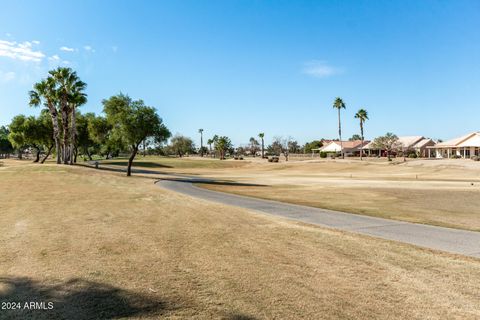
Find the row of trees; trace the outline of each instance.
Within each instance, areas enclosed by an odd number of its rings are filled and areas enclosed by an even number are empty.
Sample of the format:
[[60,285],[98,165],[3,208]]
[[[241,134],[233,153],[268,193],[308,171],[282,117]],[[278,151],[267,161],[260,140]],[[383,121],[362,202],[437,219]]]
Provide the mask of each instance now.
[[[127,175],[130,176],[132,163],[142,144],[145,150],[146,144],[162,144],[172,135],[166,127],[154,108],[146,105],[142,100],[134,100],[123,94],[116,95],[102,101],[103,107],[103,116],[97,116],[92,113],[81,114],[78,108],[87,102],[87,96],[85,92],[86,85],[72,69],[60,67],[49,72],[47,78],[35,84],[29,94],[29,106],[43,108],[38,117],[19,115],[14,117],[8,128],[2,127],[0,131],[0,154],[10,154],[15,148],[21,159],[23,152],[29,150],[35,154],[35,162],[44,163],[50,154],[55,154],[57,164],[74,164],[77,160],[79,153],[91,159],[93,154],[103,155],[107,158],[125,152],[129,152]],[[44,156],[40,159],[42,152]]]

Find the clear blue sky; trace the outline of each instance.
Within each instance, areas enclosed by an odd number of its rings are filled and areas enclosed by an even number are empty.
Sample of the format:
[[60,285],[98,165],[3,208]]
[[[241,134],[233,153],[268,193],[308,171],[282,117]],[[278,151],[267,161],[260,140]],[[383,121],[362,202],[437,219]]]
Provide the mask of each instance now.
[[156,108],[172,132],[185,134],[198,140],[197,128],[204,128],[206,137],[216,134],[230,136],[235,144],[245,143],[259,132],[265,132],[268,143],[274,135],[291,136],[301,142],[314,139],[337,137],[336,112],[331,108],[334,97],[341,96],[348,106],[342,116],[345,138],[359,131],[354,114],[361,107],[367,109],[371,119],[366,125],[366,137],[371,138],[389,131],[402,135],[420,135],[446,139],[480,129],[480,1],[419,1],[228,1],[19,1],[1,1],[0,22],[0,125],[6,125],[16,113],[34,114],[39,112],[27,106],[27,93],[33,83],[44,77],[49,69],[61,64],[73,67],[88,85],[89,103],[82,107],[83,111],[102,112],[101,100],[119,92],[127,93],[133,98],[140,98]]

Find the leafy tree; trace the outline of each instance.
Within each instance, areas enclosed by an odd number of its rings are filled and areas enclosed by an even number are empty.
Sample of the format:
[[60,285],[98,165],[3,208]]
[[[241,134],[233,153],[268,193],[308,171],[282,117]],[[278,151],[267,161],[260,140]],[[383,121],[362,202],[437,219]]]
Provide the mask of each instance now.
[[80,152],[90,160],[92,160],[92,153],[98,150],[99,143],[98,145],[92,137],[93,135],[89,130],[89,126],[92,122],[93,126],[96,118],[95,113],[90,113],[82,114],[77,111],[76,118],[76,130],[75,157],[74,162],[76,162],[76,158],[78,154],[78,149],[80,149]]
[[42,112],[39,117],[29,116],[26,120],[24,124],[24,134],[25,142],[29,145],[36,150],[36,156],[34,162],[40,162],[40,154],[43,150],[47,150],[46,155],[41,162],[43,164],[50,154],[54,146],[53,133],[52,135],[53,130],[49,115],[44,112]]
[[314,140],[310,142],[307,142],[304,146],[304,152],[307,153],[311,153],[312,151],[312,149],[317,149],[322,147],[323,146],[323,142],[320,140]]
[[351,138],[349,138],[349,141],[356,141],[361,140],[361,135],[357,134],[353,134]]
[[297,141],[288,141],[288,152],[294,154],[299,153],[300,149],[300,147]]
[[388,160],[390,161],[392,152],[395,151],[399,150],[402,146],[400,142],[399,143],[399,139],[395,134],[391,133],[388,133],[384,136],[382,136],[375,138],[372,144],[373,148],[381,150],[385,150],[387,153]]
[[264,145],[264,138],[265,134],[263,133],[259,133],[258,136],[261,140],[261,147],[262,155],[262,159],[265,158],[264,151],[265,150]]
[[22,160],[23,151],[28,147],[27,140],[25,136],[26,128],[26,124],[27,118],[23,115],[16,115],[12,120],[9,126],[9,130],[10,132],[8,138],[13,147],[17,150],[18,154],[18,158]]
[[219,152],[220,156],[220,160],[224,160],[226,152],[230,150],[232,148],[232,144],[230,139],[228,137],[224,136],[219,136],[215,144],[215,147],[218,152]]
[[253,137],[252,136],[249,140],[249,148],[250,154],[251,154],[255,157],[257,152],[260,150],[258,141]]
[[180,157],[181,157],[186,154],[194,152],[195,148],[193,141],[189,138],[178,134],[171,138],[170,145],[172,152]]
[[362,142],[362,147],[360,150],[360,160],[362,160],[363,154],[364,133],[364,125],[365,121],[369,119],[367,111],[365,109],[361,109],[355,114],[355,118],[359,119],[360,123],[360,130],[361,134],[360,138]]
[[14,150],[12,145],[8,138],[9,134],[9,130],[6,126],[1,126],[0,129],[0,156],[6,158]]
[[342,158],[344,158],[343,145],[341,134],[341,118],[340,113],[341,109],[346,109],[346,106],[342,99],[339,97],[337,97],[334,102],[333,104],[333,108],[338,110],[338,118],[339,138],[341,146],[341,150]]
[[114,139],[111,134],[113,127],[107,120],[105,117],[100,116],[96,116],[88,119],[88,132],[89,138],[96,144],[100,147],[99,151],[101,155],[106,157],[106,159],[116,151],[123,148],[122,139]]
[[158,115],[153,107],[146,106],[142,100],[133,100],[126,95],[120,94],[103,100],[104,110],[108,122],[112,127],[112,136],[122,140],[129,149],[131,153],[128,161],[127,176],[131,176],[131,167],[140,145],[147,138],[154,138],[156,142],[162,142],[169,138],[171,134],[164,124],[162,120]]

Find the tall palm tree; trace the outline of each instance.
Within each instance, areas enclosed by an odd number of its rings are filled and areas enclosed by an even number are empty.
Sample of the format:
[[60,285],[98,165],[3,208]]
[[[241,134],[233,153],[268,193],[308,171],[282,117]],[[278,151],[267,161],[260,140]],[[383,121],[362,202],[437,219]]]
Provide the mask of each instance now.
[[55,82],[53,78],[50,77],[35,84],[33,90],[29,91],[30,100],[29,102],[30,106],[38,107],[43,103],[47,108],[50,115],[52,121],[53,131],[53,139],[54,139],[57,156],[57,164],[61,164],[60,130],[59,132],[58,113],[57,107],[58,101],[55,89]]
[[341,154],[343,159],[344,159],[343,144],[341,134],[341,123],[340,110],[342,109],[346,109],[346,106],[342,99],[339,97],[337,97],[334,102],[332,107],[338,110],[338,121],[339,133],[339,137],[341,148]]
[[[64,164],[72,163],[71,159],[73,155],[73,149],[75,133],[70,127],[70,118],[75,122],[75,110],[78,105],[86,102],[86,96],[83,92],[86,86],[84,82],[80,81],[75,71],[70,68],[60,67],[49,72],[51,76],[55,81],[57,86],[57,91],[62,119],[63,131],[63,148],[62,152]],[[74,122],[73,124],[73,129],[75,126]]]
[[264,156],[264,133],[259,133],[258,136],[261,140],[262,158],[263,160]]
[[369,119],[368,117],[368,113],[365,109],[361,109],[355,114],[355,118],[359,119],[360,123],[361,140],[360,159],[361,161],[362,159],[363,154],[364,134],[364,125],[365,121]]
[[201,144],[200,149],[201,157],[203,157],[203,133],[204,129],[198,129],[199,134],[200,132],[201,138]]
[[76,109],[87,102],[87,95],[83,92],[86,87],[85,83],[79,80],[77,80],[72,84],[71,93],[69,101],[70,105],[71,130],[70,145],[70,164],[72,165],[76,160],[76,153],[77,155],[76,148],[77,137],[76,120]]

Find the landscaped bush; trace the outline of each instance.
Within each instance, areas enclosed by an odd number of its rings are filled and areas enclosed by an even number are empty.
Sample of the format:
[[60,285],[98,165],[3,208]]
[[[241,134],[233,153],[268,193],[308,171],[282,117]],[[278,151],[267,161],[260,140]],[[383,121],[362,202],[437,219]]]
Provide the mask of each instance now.
[[327,158],[327,153],[325,152],[320,152],[320,158]]
[[474,156],[470,158],[474,161],[480,161],[480,157],[478,156]]
[[410,158],[417,158],[418,157],[416,153],[411,153],[407,156]]

